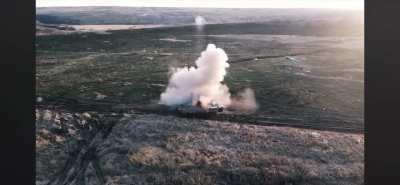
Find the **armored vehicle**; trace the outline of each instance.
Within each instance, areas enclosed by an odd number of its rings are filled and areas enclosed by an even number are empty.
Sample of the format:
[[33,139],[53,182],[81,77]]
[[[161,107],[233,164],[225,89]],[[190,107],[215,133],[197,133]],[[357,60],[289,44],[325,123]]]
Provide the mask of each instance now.
[[215,115],[220,112],[223,112],[224,108],[224,107],[219,105],[215,102],[210,103],[208,107],[209,108],[203,108],[200,101],[199,101],[195,104],[197,105],[181,105],[176,107],[176,112],[183,116],[194,117],[208,117],[214,115]]

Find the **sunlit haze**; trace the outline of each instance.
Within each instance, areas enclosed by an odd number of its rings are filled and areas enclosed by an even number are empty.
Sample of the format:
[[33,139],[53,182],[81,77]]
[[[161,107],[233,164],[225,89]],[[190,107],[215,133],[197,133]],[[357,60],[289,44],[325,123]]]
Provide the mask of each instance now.
[[196,0],[112,0],[98,0],[94,1],[84,0],[36,0],[36,7],[61,7],[84,6],[118,6],[141,7],[191,7],[214,8],[317,8],[340,9],[347,9],[364,10],[364,1],[362,0],[289,0],[235,0],[237,1],[229,0],[204,0],[200,1]]

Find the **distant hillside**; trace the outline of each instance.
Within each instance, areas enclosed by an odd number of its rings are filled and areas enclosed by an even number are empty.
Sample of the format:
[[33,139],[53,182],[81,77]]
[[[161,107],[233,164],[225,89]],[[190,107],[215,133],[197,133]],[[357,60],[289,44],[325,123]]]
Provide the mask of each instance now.
[[62,16],[52,15],[48,15],[46,14],[40,15],[41,14],[37,15],[37,20],[41,21],[42,23],[51,24],[80,24],[80,21],[78,19],[74,19]]
[[291,21],[295,22],[324,21],[347,21],[359,23],[363,22],[363,11],[355,11],[311,9],[228,9],[206,8],[149,8],[127,7],[45,7],[36,9],[38,20],[44,23],[51,24],[152,24],[175,25],[184,25],[193,24],[195,17],[200,15],[206,19],[207,23],[215,24],[226,23],[268,22],[273,21]]

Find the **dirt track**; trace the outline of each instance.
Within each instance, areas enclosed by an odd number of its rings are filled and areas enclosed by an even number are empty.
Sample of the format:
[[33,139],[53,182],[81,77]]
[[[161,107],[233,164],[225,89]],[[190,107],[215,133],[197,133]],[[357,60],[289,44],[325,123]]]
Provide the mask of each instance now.
[[[265,126],[285,126],[299,128],[304,128],[318,130],[336,131],[340,132],[359,133],[363,133],[363,127],[354,127],[351,125],[358,125],[354,124],[343,123],[339,120],[326,119],[322,124],[320,119],[315,122],[305,122],[301,119],[286,117],[268,116],[261,114],[252,114],[228,111],[224,113],[220,113],[209,117],[202,118],[200,119],[234,122],[245,124]],[[43,104],[38,103],[38,107],[45,108],[62,108],[74,111],[82,112],[89,111],[93,111],[104,114],[120,114],[134,112],[137,114],[147,114],[170,115],[180,117],[188,117],[170,110],[168,107],[154,104],[145,106],[141,105],[121,105],[116,102],[107,101],[66,98],[57,98],[53,99],[49,98],[47,103]]]

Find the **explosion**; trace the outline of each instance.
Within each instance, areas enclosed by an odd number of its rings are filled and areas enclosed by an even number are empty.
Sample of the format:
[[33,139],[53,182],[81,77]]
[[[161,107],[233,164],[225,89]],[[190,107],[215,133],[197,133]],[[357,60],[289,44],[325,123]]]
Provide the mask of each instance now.
[[207,108],[216,103],[221,106],[228,107],[230,106],[242,110],[254,110],[257,108],[257,104],[255,100],[254,93],[251,89],[246,89],[239,97],[231,98],[228,86],[222,83],[227,72],[226,70],[229,66],[228,57],[222,48],[218,48],[213,44],[208,44],[206,50],[202,52],[200,57],[195,62],[195,66],[190,67],[174,68],[173,73],[169,80],[169,83],[165,91],[161,94],[160,103],[170,106],[189,104],[199,106],[203,108]]
[[195,19],[195,24],[198,26],[202,26],[206,24],[207,23],[205,19],[201,16],[197,16]]

